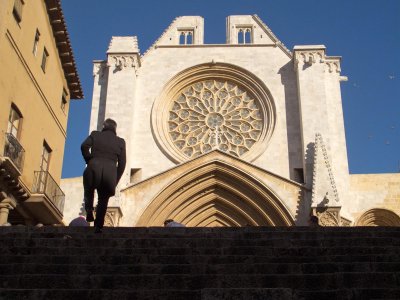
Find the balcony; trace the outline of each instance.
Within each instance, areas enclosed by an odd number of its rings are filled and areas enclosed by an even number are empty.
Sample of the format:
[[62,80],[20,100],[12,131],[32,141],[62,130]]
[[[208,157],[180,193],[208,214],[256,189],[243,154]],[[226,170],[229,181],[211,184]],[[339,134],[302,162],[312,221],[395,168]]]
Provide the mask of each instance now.
[[11,134],[6,132],[5,139],[4,153],[3,155],[4,161],[7,165],[10,173],[11,173],[15,176],[20,176],[22,171],[25,152],[25,151],[17,139]]
[[48,172],[44,171],[34,171],[34,184],[32,193],[29,199],[25,201],[24,206],[28,208],[30,212],[38,221],[44,224],[58,224],[62,223],[65,195],[56,182]]

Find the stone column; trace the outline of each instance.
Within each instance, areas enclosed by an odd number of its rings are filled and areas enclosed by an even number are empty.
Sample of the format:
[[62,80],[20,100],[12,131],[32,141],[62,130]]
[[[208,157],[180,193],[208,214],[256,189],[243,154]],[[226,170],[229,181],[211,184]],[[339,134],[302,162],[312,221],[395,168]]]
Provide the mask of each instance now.
[[16,201],[8,197],[6,193],[5,192],[1,192],[0,195],[0,225],[6,224],[8,221],[9,212],[16,207]]

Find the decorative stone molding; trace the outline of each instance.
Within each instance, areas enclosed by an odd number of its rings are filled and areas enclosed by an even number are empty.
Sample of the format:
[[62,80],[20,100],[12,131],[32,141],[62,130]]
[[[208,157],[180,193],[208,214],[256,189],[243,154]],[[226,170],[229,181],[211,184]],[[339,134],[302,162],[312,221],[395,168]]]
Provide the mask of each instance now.
[[[276,119],[275,108],[271,94],[261,81],[249,72],[232,65],[214,62],[213,64],[202,64],[183,71],[168,82],[154,104],[151,116],[153,131],[160,148],[172,161],[179,163],[215,149],[223,151],[250,161],[256,159],[265,149],[274,130]],[[237,128],[228,134],[222,127],[228,125]],[[197,130],[203,131],[198,135],[194,136]]]
[[375,208],[367,211],[360,216],[356,223],[356,226],[400,226],[400,218],[397,214],[392,211],[386,209],[380,208]]
[[327,66],[329,73],[336,72],[334,73],[339,73],[341,72],[340,61],[338,60],[326,60],[325,62]]
[[212,150],[213,149],[218,149],[238,157],[251,150],[252,146],[258,142],[263,126],[263,121],[258,102],[249,92],[231,82],[217,79],[211,80],[199,81],[183,90],[174,101],[169,116],[169,134],[175,146],[181,150],[186,157],[192,158]]
[[121,219],[123,215],[120,207],[108,207],[107,210],[105,217],[104,226],[111,227],[118,227]]
[[295,66],[296,71],[297,70],[301,67],[306,66],[311,66],[314,64],[320,63],[324,63],[326,58],[325,53],[325,46],[321,45],[310,45],[308,46],[295,46],[294,49],[293,61]]
[[332,226],[341,226],[340,207],[328,207],[330,208],[324,207],[313,208],[313,215],[317,216],[319,220],[319,225],[327,227]]
[[255,14],[255,15],[252,16],[255,21],[268,33],[268,35],[270,35],[275,42],[278,47],[279,47],[286,53],[291,57],[292,55],[291,51],[279,40],[268,26],[263,22],[259,16]]
[[154,49],[155,49],[157,44],[164,38],[171,29],[175,26],[178,19],[182,17],[179,16],[175,18],[174,19],[171,23],[164,31],[158,39],[149,47],[141,57],[143,58],[150,52]]
[[302,51],[300,52],[296,51],[295,54],[296,63],[302,62],[300,63],[311,65],[315,63],[322,63],[324,62],[325,52],[324,50],[318,50],[320,51],[314,50],[316,51]]
[[94,62],[93,67],[93,77],[95,77],[97,76],[101,78],[104,76],[105,70],[107,67],[107,63],[104,61],[100,61],[102,62]]
[[108,55],[108,66],[115,68],[117,70],[122,70],[126,68],[136,68],[136,70],[139,66],[135,55],[110,55],[112,54]]
[[312,206],[339,206],[339,197],[336,185],[331,166],[331,163],[324,143],[321,134],[317,133],[315,138],[314,151],[314,166],[313,171],[312,194]]
[[346,227],[350,227],[352,222],[352,221],[347,219],[343,217],[341,217],[341,226]]
[[224,226],[294,226],[293,218],[281,199],[267,186],[252,175],[236,167],[234,161],[232,164],[218,159],[221,155],[226,156],[223,152],[217,150],[207,154],[209,158],[206,163],[189,170],[160,189],[160,193],[153,198],[142,214],[138,222],[133,226],[161,226],[166,219],[171,218],[191,227],[206,226],[215,226],[213,222],[217,221]]

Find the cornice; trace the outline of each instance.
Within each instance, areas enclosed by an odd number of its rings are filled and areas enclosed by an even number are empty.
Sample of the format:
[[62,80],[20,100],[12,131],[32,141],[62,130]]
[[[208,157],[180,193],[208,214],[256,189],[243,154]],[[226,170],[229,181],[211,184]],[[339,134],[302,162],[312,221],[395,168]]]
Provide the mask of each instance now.
[[83,99],[84,96],[76,65],[66,24],[61,6],[61,0],[45,0],[47,11],[49,18],[50,25],[51,25],[60,60],[68,86],[70,93],[71,99]]

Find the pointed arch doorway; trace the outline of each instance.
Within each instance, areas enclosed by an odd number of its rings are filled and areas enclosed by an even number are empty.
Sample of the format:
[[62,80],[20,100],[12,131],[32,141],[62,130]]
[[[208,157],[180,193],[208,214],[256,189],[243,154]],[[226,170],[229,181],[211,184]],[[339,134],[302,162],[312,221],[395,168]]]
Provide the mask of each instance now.
[[167,186],[160,192],[154,198],[145,210],[138,221],[137,226],[161,226],[166,219],[172,219],[191,227],[221,227],[244,226],[294,226],[293,218],[281,200],[272,190],[250,175],[234,166],[222,161],[211,161],[184,174]]

